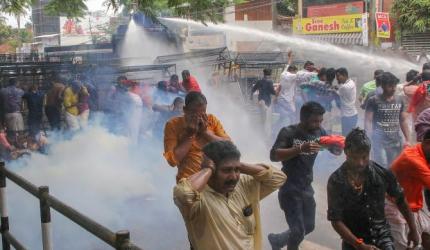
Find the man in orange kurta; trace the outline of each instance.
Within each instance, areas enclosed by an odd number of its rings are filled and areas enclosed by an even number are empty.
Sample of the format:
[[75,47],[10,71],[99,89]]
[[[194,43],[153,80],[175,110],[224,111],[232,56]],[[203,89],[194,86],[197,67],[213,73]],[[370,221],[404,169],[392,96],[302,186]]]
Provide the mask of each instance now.
[[[421,243],[424,249],[430,249],[430,216],[427,211],[423,210],[423,188],[430,188],[430,130],[427,130],[424,134],[422,142],[414,146],[405,148],[399,156],[393,163],[391,167],[391,170],[404,190],[405,197],[411,210],[416,222],[418,232],[421,237]],[[405,224],[402,217],[389,220],[392,228],[396,249],[406,249],[408,245],[407,238],[408,228],[404,226]]]
[[171,167],[178,166],[178,173],[176,177],[177,183],[181,178],[186,178],[200,171],[203,158],[202,148],[209,142],[221,140],[230,140],[219,120],[214,115],[206,113],[207,101],[204,95],[199,92],[191,92],[185,97],[184,116],[173,118],[166,123],[164,134],[164,156]]

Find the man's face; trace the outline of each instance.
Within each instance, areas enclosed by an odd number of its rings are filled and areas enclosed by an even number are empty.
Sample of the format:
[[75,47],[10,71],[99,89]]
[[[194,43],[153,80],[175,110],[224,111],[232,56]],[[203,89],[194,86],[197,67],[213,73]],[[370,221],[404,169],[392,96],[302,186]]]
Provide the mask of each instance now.
[[206,114],[206,109],[207,105],[205,104],[196,104],[192,103],[187,106],[184,106],[183,111],[184,109],[184,116],[187,122],[188,121],[189,121],[200,118]]
[[210,181],[210,186],[216,191],[224,195],[232,192],[235,188],[240,178],[240,159],[229,159],[223,161],[216,166],[216,170]]
[[183,81],[184,81],[188,80],[188,75],[184,73],[182,73],[182,77]]
[[427,162],[429,162],[430,164],[430,139],[425,139],[427,140],[423,140],[422,144],[422,148],[426,158]]
[[314,64],[307,64],[307,65],[303,67],[308,71],[314,71]]
[[395,94],[396,88],[396,84],[392,83],[387,83],[389,84],[384,84],[382,85],[383,93],[387,96],[393,96]]
[[323,82],[327,81],[327,79],[326,75],[322,75],[319,77],[320,81],[324,81]]
[[174,105],[174,110],[181,111],[184,109],[184,102],[178,101],[179,102],[175,102]]
[[311,115],[304,123],[306,127],[306,130],[310,132],[313,132],[320,129],[323,121],[323,115]]
[[345,150],[346,160],[346,161],[351,168],[355,169],[359,172],[361,172],[365,170],[368,166],[369,164],[370,152],[354,152],[349,150]]
[[336,78],[339,84],[340,83],[345,83],[347,79],[346,78],[346,77],[338,73],[336,73]]

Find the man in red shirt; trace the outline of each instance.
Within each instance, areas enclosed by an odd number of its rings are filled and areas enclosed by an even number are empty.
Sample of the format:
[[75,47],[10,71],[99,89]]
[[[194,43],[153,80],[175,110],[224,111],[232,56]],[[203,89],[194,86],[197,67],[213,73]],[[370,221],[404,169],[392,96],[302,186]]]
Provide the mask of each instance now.
[[[421,243],[424,249],[430,249],[430,217],[427,211],[423,210],[423,188],[430,188],[430,129],[424,133],[422,142],[414,146],[406,147],[396,160],[392,164],[391,169],[402,187],[409,206],[416,221],[417,229],[421,237]],[[392,230],[395,243],[395,249],[408,249],[407,235],[409,230],[407,226],[405,226],[402,216],[399,217],[395,210],[387,209],[392,216],[387,216]],[[389,201],[386,208],[390,206]]]
[[183,83],[182,81],[182,86],[184,89],[186,93],[193,92],[201,92],[200,86],[195,77],[191,76],[189,71],[187,70],[183,70],[182,73]]

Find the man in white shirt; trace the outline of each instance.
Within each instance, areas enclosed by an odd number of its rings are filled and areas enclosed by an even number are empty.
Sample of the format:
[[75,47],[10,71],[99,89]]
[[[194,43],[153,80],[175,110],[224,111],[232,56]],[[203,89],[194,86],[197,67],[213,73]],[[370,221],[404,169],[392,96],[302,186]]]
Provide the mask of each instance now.
[[296,109],[299,110],[302,106],[305,103],[309,101],[306,95],[307,94],[302,91],[303,90],[299,87],[304,84],[308,84],[313,79],[317,78],[318,73],[316,67],[315,69],[314,63],[310,61],[306,61],[304,65],[304,69],[297,72],[296,77],[296,99],[295,101],[296,105]]
[[290,51],[288,54],[288,64],[283,72],[281,73],[279,86],[277,90],[277,99],[278,111],[280,116],[278,121],[274,125],[274,133],[278,133],[280,129],[288,124],[292,124],[296,122],[296,110],[295,103],[296,87],[297,79],[296,75],[297,71],[297,66],[291,65],[292,61],[292,54]]
[[342,135],[346,136],[351,130],[357,126],[358,116],[357,108],[355,104],[356,100],[356,85],[354,81],[349,78],[348,72],[346,68],[340,68],[336,70],[336,78],[339,84],[338,94],[340,98],[341,104],[341,113]]

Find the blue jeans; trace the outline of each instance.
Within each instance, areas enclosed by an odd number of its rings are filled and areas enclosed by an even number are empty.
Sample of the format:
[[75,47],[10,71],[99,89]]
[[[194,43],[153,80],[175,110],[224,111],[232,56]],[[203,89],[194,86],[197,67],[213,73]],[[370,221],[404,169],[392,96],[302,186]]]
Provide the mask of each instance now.
[[342,134],[343,136],[347,136],[349,132],[357,126],[358,119],[358,115],[348,117],[344,116],[341,117],[342,130]]
[[383,135],[378,134],[374,130],[372,138],[372,151],[373,161],[386,168],[389,168],[398,155],[400,155],[402,148],[401,136],[399,134],[398,140],[394,140],[390,139]]

